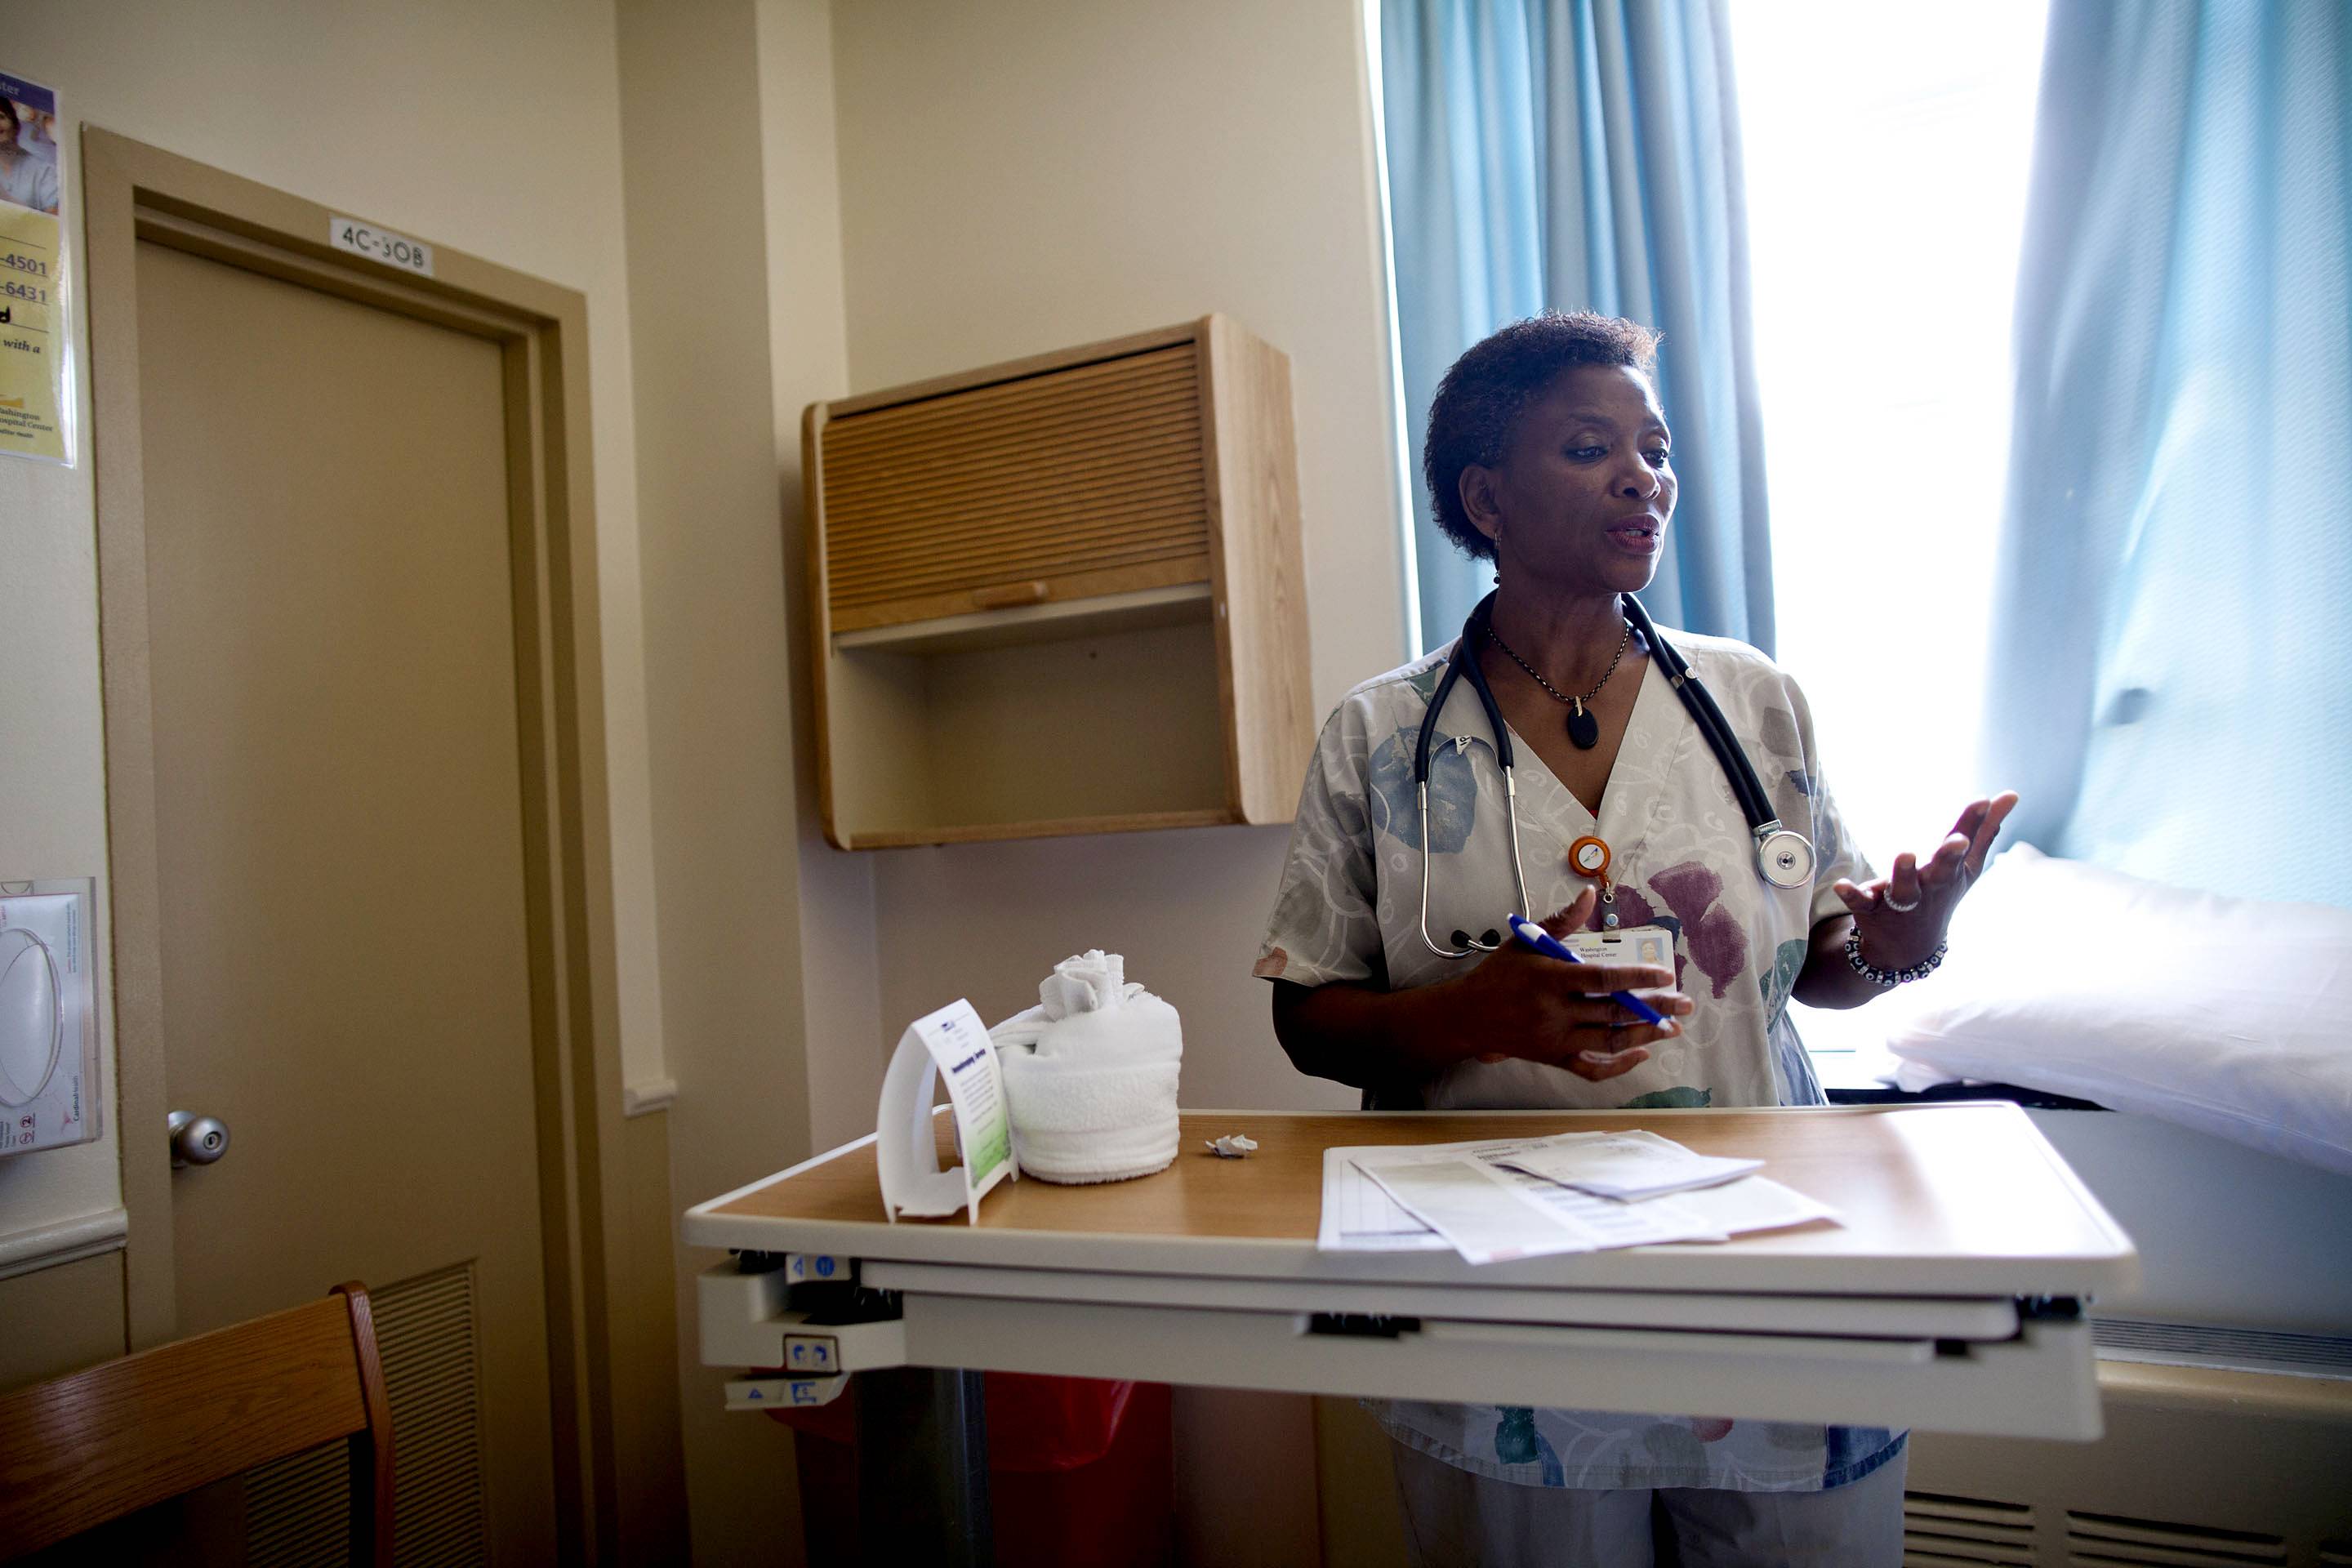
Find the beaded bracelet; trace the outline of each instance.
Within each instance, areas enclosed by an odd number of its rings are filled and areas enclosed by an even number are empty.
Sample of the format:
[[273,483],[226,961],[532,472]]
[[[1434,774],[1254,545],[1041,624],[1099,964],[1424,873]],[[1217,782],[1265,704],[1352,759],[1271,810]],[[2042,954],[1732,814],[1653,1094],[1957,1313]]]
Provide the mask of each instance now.
[[1844,944],[1846,960],[1854,972],[1869,982],[1883,988],[1891,988],[1898,984],[1923,979],[1937,968],[1946,955],[1947,943],[1940,940],[1927,958],[1916,964],[1900,970],[1885,970],[1869,964],[1862,956],[1859,928],[1850,931]]

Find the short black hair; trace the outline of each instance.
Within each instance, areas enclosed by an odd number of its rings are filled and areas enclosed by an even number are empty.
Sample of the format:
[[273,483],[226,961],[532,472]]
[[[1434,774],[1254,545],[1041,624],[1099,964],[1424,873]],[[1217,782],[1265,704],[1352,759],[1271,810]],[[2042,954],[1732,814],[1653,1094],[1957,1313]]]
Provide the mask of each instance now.
[[1630,320],[1585,311],[1549,311],[1509,323],[1465,352],[1443,377],[1430,406],[1423,459],[1423,477],[1430,495],[1433,522],[1456,546],[1474,558],[1494,558],[1494,545],[1471,521],[1460,500],[1460,475],[1470,466],[1497,467],[1506,455],[1523,411],[1565,370],[1586,365],[1627,366],[1654,379],[1659,334]]

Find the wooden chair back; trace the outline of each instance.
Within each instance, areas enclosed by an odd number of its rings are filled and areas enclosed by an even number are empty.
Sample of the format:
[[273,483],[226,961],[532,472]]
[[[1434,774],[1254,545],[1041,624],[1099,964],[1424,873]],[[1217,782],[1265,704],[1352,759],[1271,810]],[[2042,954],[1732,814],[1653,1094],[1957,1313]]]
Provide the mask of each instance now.
[[326,1299],[0,1395],[0,1561],[21,1556],[154,1504],[338,1438],[349,1440],[352,1480],[352,1561],[356,1564],[392,1563],[393,1458],[391,1419],[367,1290],[352,1282],[339,1287]]

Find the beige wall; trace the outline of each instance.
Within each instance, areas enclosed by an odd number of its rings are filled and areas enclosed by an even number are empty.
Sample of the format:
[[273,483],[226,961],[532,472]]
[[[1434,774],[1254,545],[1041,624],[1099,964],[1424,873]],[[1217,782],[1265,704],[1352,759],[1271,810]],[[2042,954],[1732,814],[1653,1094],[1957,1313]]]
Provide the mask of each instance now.
[[1288,354],[1293,362],[1318,701],[1326,708],[1354,682],[1402,661],[1405,634],[1385,301],[1360,5],[1352,0],[1198,0],[1181,5],[1101,5],[1080,0],[900,0],[900,4],[841,5],[835,23],[850,380],[860,390],[1223,310]]
[[[1240,0],[1154,7],[1035,0],[983,6],[934,2],[841,8],[835,21],[850,379],[857,390],[1223,310],[1289,354],[1294,373],[1316,705],[1325,710],[1353,682],[1402,661],[1405,637],[1382,273],[1360,7],[1349,0],[1268,6]],[[1353,1102],[1347,1090],[1298,1079],[1272,1042],[1263,984],[1247,974],[1274,892],[1286,833],[1238,828],[899,851],[876,856],[884,1020],[901,1022],[964,993],[991,1018],[1034,1001],[1034,983],[1055,960],[1091,944],[1125,952],[1131,973],[1173,1001],[1187,1026],[1183,1095],[1191,1105],[1331,1105]]]
[[[836,391],[840,381],[838,249],[822,237],[833,228],[830,60],[824,6],[733,0],[620,0],[618,10],[656,878],[661,898],[666,1055],[678,1094],[670,1112],[673,1211],[794,1163],[811,1150],[811,1079],[821,1078],[808,1012],[837,990],[845,940],[871,971],[871,921],[850,889],[847,926],[805,906],[811,888],[831,889],[822,867],[804,870],[803,760],[796,758],[794,714],[804,699],[794,680],[777,435],[805,399]],[[778,1425],[722,1409],[724,1371],[701,1367],[694,1342],[694,1276],[721,1255],[678,1248],[677,1279],[683,1436],[694,1554],[704,1563],[790,1561],[800,1546],[791,1438]]]
[[[1090,0],[908,1],[835,9],[835,60],[849,380],[855,391],[1223,311],[1290,355],[1294,375],[1315,702],[1324,710],[1352,683],[1403,661],[1406,649],[1387,322],[1361,17],[1358,0],[1199,0],[1181,5],[1100,5]],[[873,856],[885,1027],[965,994],[991,1019],[1034,1002],[1035,983],[1055,959],[1093,944],[1126,952],[1130,973],[1174,1002],[1186,1026],[1182,1096],[1189,1106],[1351,1105],[1352,1092],[1297,1076],[1272,1040],[1265,986],[1247,973],[1275,890],[1286,830],[1234,828],[897,851]],[[1180,1525],[1188,1562],[1311,1562],[1318,1534],[1310,1402],[1185,1389],[1178,1404]]]
[[70,1373],[121,1353],[122,1256],[112,1252],[0,1279],[0,1321],[8,1328],[0,1337],[0,1389],[8,1389]]
[[800,425],[806,405],[848,391],[831,13],[827,0],[759,0],[759,21],[775,475],[783,521],[793,729],[798,757],[797,784],[805,1018],[808,1034],[808,1115],[814,1147],[827,1148],[871,1131],[879,1085],[883,1018],[880,1012],[872,860],[833,849],[824,839],[816,814],[810,646],[806,634]]
[[[908,1016],[965,993],[992,1016],[1024,1004],[1051,961],[1089,942],[1117,946],[1185,1014],[1192,1104],[1340,1104],[1346,1092],[1297,1079],[1272,1046],[1262,987],[1246,974],[1285,842],[1281,829],[1235,829],[846,857],[814,833],[799,570],[798,417],[811,399],[1223,310],[1288,353],[1295,369],[1318,705],[1405,650],[1383,309],[1360,15],[1351,0],[1107,8],[1076,1],[831,6],[822,0],[618,1],[617,8],[325,7],[281,0],[229,9],[12,3],[4,66],[61,88],[69,114],[583,290],[589,298],[626,1077],[642,1092],[677,1083],[669,1146],[677,1208],[869,1128],[882,1055]],[[102,874],[105,846],[89,472],[0,463],[0,647],[30,678],[0,689],[11,810],[0,816],[0,874]],[[789,1448],[778,1428],[719,1412],[716,1376],[693,1365],[690,1274],[707,1259],[682,1254],[677,1282],[694,1546],[709,1562],[793,1551]],[[0,1167],[0,1229],[116,1201],[111,1147]],[[1187,1408],[1202,1443],[1244,1444],[1261,1489],[1312,1441],[1301,1401]],[[1186,1483],[1187,1541],[1247,1561],[1242,1520],[1202,1471]],[[1304,1517],[1257,1515],[1260,1544],[1285,1550],[1314,1536],[1312,1486],[1272,1488]]]
[[[146,0],[11,0],[0,16],[5,67],[59,89],[68,161],[68,239],[79,284],[78,140],[81,124],[95,124],[583,291],[589,302],[595,479],[625,1073],[633,1084],[661,1079],[661,1024],[649,825],[635,497],[613,19],[606,7],[484,7],[457,2],[379,7],[276,0],[199,7]],[[0,685],[0,877],[107,873],[91,477],[85,386],[82,463],[69,469],[0,460],[0,654],[12,678]],[[112,1142],[92,1149],[0,1161],[0,1234],[70,1217],[120,1203]]]

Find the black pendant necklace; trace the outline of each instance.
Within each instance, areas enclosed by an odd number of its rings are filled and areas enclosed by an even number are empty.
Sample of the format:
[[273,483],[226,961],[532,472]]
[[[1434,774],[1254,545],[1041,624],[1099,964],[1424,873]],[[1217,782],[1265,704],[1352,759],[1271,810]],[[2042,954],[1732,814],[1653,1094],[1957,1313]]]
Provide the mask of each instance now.
[[1580,698],[1561,693],[1538,670],[1500,638],[1488,619],[1486,632],[1493,643],[1531,677],[1546,693],[1570,709],[1565,726],[1571,743],[1581,750],[1592,750],[1600,742],[1599,721],[1587,705],[1607,683],[1618,667],[1630,640],[1631,622],[1625,624],[1617,650],[1599,681]]

